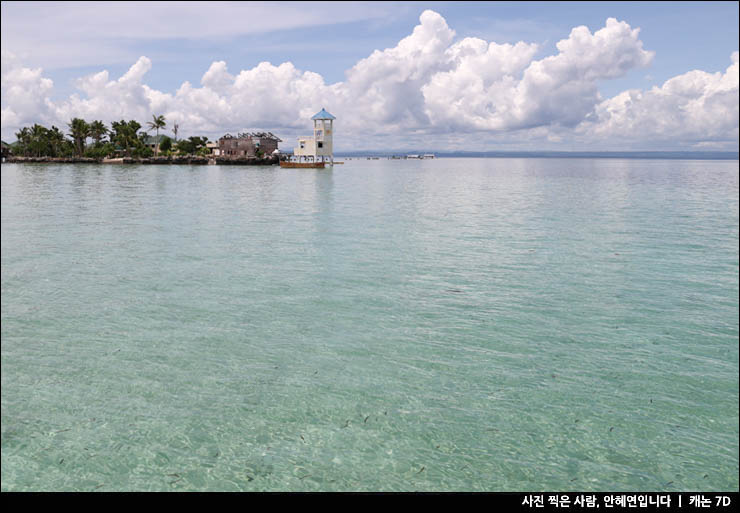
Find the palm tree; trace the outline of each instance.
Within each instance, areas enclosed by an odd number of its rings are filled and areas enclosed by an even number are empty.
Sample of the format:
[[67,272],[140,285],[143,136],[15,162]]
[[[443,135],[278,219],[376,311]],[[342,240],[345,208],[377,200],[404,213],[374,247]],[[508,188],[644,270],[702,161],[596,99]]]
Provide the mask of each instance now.
[[114,121],[111,122],[111,141],[117,144],[121,147],[124,147],[123,127],[125,126],[125,121],[121,120],[120,122]]
[[32,149],[35,154],[35,156],[39,157],[46,153],[47,148],[48,144],[48,129],[38,124],[34,124],[31,130],[31,143]]
[[83,155],[85,145],[85,141],[90,135],[90,125],[82,119],[78,118],[73,118],[69,124],[70,131],[69,135],[75,140],[75,146],[79,157]]
[[48,134],[50,144],[52,152],[52,156],[56,157],[60,156],[61,150],[65,140],[64,135],[56,126],[52,126],[52,127]]
[[101,120],[95,120],[90,125],[90,137],[95,141],[95,145],[98,145],[103,137],[109,133],[109,130]]
[[172,130],[175,136],[175,142],[177,142],[177,136],[179,128],[179,124],[175,123],[173,124],[173,128]]
[[164,115],[156,116],[153,115],[153,121],[147,123],[149,130],[156,129],[156,137],[155,156],[158,156],[159,142],[158,132],[160,128],[164,128],[166,125]]
[[31,133],[28,127],[23,127],[20,131],[15,134],[20,148],[19,147],[20,153],[27,157],[28,146],[31,141]]
[[130,157],[130,146],[136,146],[138,142],[139,144],[137,131],[142,127],[137,121],[133,120],[127,122],[123,120],[119,122],[112,122],[111,124],[114,134],[113,138],[121,147],[125,148],[127,157]]

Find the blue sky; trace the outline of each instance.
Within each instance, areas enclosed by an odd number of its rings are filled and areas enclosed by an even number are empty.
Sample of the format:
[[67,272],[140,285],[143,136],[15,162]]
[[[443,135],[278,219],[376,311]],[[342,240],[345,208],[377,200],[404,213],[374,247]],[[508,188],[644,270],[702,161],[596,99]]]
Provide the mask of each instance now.
[[[702,91],[694,91],[696,103],[715,105],[733,86],[732,54],[738,50],[738,2],[263,2],[245,3],[151,2],[100,3],[2,2],[3,97],[3,140],[11,139],[19,125],[55,121],[72,114],[113,119],[123,114],[148,120],[153,109],[183,119],[185,130],[217,137],[218,132],[250,128],[282,129],[288,138],[298,132],[309,111],[325,108],[349,119],[343,149],[383,146],[398,134],[406,134],[409,147],[433,134],[440,147],[453,149],[539,149],[645,149],[645,133],[630,143],[629,131],[642,115],[683,108],[679,97],[668,106],[661,97],[652,102],[647,92],[671,79],[695,83],[699,76],[684,76],[695,69],[701,71]],[[263,70],[288,94],[301,86],[300,99],[329,105],[295,105],[293,114],[284,108],[287,99],[276,99],[280,112],[273,123],[265,116],[224,110],[222,117],[184,112],[196,96],[202,101],[244,101],[245,90],[216,89],[203,86],[203,76],[216,61],[226,63],[217,80],[225,83],[267,61],[274,67],[290,62],[295,72]],[[663,124],[653,140],[655,149],[676,149],[677,139],[684,149],[737,147],[737,132],[722,136],[737,118],[737,99],[726,106],[730,114],[707,140],[700,140],[707,127],[698,127],[690,133],[667,134]],[[592,35],[604,28],[611,17],[640,33],[631,38],[626,30],[604,31],[615,51],[582,58],[601,70],[591,73],[580,69],[578,52],[598,52],[597,43],[582,40],[566,54],[555,45],[583,25]],[[477,62],[482,78],[463,75],[471,72],[456,54],[455,46],[469,37],[500,45],[526,42],[533,49]],[[514,115],[515,105],[531,101],[534,81],[526,79],[528,64],[555,56],[562,57],[547,74],[567,95]],[[81,91],[79,81],[105,70],[107,82],[116,82],[143,58],[135,87],[122,93],[131,97],[129,106],[106,111],[102,97],[92,87],[111,90],[101,78]],[[370,83],[364,78],[355,80],[376,95],[376,103],[365,102],[365,91],[352,86],[346,71],[358,66],[356,75],[370,72],[403,75],[405,70],[415,68],[404,84]],[[502,86],[504,78],[486,78],[486,67],[507,67],[503,62],[527,57],[510,75],[516,81],[507,89]],[[425,45],[436,50],[446,65],[418,64],[413,55]],[[459,104],[453,111],[443,111],[442,80],[453,80],[450,102]],[[560,112],[552,105],[572,97],[581,120]],[[604,103],[629,90],[644,92],[627,103],[642,106],[633,113],[622,99]],[[398,48],[401,41],[412,35],[416,26],[424,29],[408,54]],[[324,84],[306,84],[299,79],[307,72],[319,74]],[[352,125],[363,113],[348,106],[359,104],[375,114]],[[460,132],[475,133],[476,148],[461,141]],[[369,124],[385,128],[364,136],[358,127]],[[690,122],[707,122],[710,113],[693,112]],[[258,91],[262,84],[245,75],[241,81]],[[599,64],[607,58],[615,59],[608,70]],[[177,93],[186,81],[194,91]],[[604,134],[601,140],[585,135],[588,131]],[[480,98],[469,94],[481,82]],[[5,94],[14,85],[25,94]],[[420,18],[425,11],[432,11],[437,17]],[[618,65],[622,54],[631,64]],[[716,75],[731,74],[720,84]],[[445,125],[456,132],[445,137]],[[407,102],[409,112],[397,112]],[[607,147],[618,138],[619,147]],[[344,97],[344,105],[332,95]],[[373,52],[381,54],[371,63]]]

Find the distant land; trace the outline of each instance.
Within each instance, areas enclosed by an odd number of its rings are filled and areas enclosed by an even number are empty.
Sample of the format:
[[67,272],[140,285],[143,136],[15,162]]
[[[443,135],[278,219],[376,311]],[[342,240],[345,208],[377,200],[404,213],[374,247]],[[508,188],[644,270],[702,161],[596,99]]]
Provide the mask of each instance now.
[[666,159],[689,160],[739,160],[740,152],[736,151],[576,151],[572,152],[562,151],[472,151],[450,152],[436,152],[432,150],[381,151],[375,150],[361,151],[337,152],[334,157],[381,157],[433,154],[438,158],[606,158],[629,159]]

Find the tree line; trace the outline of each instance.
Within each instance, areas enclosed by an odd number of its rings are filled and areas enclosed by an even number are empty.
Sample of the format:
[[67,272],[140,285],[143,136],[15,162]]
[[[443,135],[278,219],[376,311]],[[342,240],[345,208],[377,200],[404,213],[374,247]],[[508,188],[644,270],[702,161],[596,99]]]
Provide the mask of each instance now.
[[[50,129],[36,123],[31,127],[24,127],[16,133],[17,142],[12,145],[13,153],[18,156],[39,157],[79,157],[102,158],[124,154],[128,157],[141,157],[181,155],[208,155],[206,144],[209,138],[195,136],[177,141],[179,125],[174,122],[172,130],[175,136],[174,140],[166,136],[159,138],[159,130],[167,127],[164,116],[153,116],[151,121],[147,123],[147,130],[141,131],[142,125],[134,120],[113,121],[108,128],[104,122],[97,120],[88,122],[80,118],[73,118],[68,124],[68,133],[64,133],[54,125]],[[146,138],[153,129],[156,133],[156,143],[154,151],[146,144]],[[90,145],[87,140],[92,140]]]

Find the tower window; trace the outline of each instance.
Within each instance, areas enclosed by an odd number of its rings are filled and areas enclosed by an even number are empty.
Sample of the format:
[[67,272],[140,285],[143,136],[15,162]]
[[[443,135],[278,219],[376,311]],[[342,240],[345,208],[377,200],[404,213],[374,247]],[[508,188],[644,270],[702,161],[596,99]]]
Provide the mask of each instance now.
[[319,148],[323,148],[323,142],[320,141],[317,143],[318,147]]

